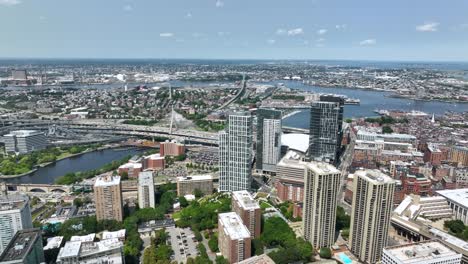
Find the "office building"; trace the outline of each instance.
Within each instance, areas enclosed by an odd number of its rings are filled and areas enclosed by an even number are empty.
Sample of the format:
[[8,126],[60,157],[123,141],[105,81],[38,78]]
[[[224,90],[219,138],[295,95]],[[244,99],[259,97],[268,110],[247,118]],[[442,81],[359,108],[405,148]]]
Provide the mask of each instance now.
[[5,145],[5,152],[8,154],[24,154],[40,150],[45,149],[47,145],[47,141],[46,137],[43,132],[32,130],[19,130],[15,131],[11,131],[9,134],[3,136],[4,141]]
[[31,228],[18,231],[14,236],[6,247],[3,252],[0,256],[0,263],[7,264],[35,264],[44,263],[45,260],[42,242],[41,230],[37,228],[36,230]]
[[25,195],[10,195],[6,196],[0,196],[0,252],[3,252],[6,247],[17,231],[32,228],[32,222],[30,209],[29,202],[29,198]]
[[96,207],[96,217],[98,221],[103,219],[122,221],[123,219],[123,213],[122,196],[121,189],[120,176],[115,176],[108,175],[104,176],[97,177],[96,181],[94,185],[94,191]]
[[401,245],[384,248],[382,259],[382,264],[461,264],[462,255],[455,252],[437,240],[429,240],[412,244]]
[[315,248],[330,247],[334,244],[335,238],[336,210],[338,193],[340,192],[341,172],[332,165],[322,162],[302,162],[302,165],[306,167],[304,190],[303,215],[303,232],[305,240],[309,241]]
[[109,263],[116,264],[120,264],[124,263],[123,248],[123,242],[116,238],[113,238],[95,242],[69,241],[61,248],[57,257],[56,264],[72,264],[76,263],[97,264]]
[[151,171],[147,171],[143,172],[140,172],[138,178],[138,194],[139,208],[146,208],[148,207],[155,208],[155,194],[154,183],[153,172]]
[[253,239],[254,238],[259,238],[261,231],[261,209],[257,201],[252,197],[250,193],[244,190],[245,191],[236,191],[232,193],[232,211],[238,214],[242,220],[244,225],[247,227]]
[[319,101],[313,102],[311,106],[310,129],[310,137],[308,155],[310,159],[318,161],[333,161],[337,163],[342,140],[342,134],[343,112],[344,102],[343,98],[328,96],[321,96]]
[[282,131],[281,127],[282,121],[282,115],[281,111],[266,109],[257,109],[257,123],[256,127],[257,131],[256,154],[256,170],[260,172],[276,172],[276,165],[280,159],[281,143],[281,137]]
[[242,261],[251,257],[251,236],[249,231],[245,225],[243,224],[241,218],[237,214],[233,212],[223,213],[218,215],[218,243],[221,254],[230,262],[228,263],[234,263]]
[[450,207],[452,208],[454,218],[463,221],[465,225],[468,225],[468,189],[456,189],[454,190],[445,190],[437,191],[437,194],[441,196],[446,198]]
[[177,177],[177,196],[194,195],[196,190],[198,190],[205,195],[209,195],[213,193],[213,179],[212,175],[193,175],[189,176]]
[[177,141],[173,140],[174,141],[169,141],[161,142],[160,145],[160,155],[163,156],[179,156],[185,154],[185,148],[184,144],[178,143]]
[[395,181],[385,174],[377,170],[361,170],[354,173],[353,188],[353,196],[351,220],[350,241],[350,248],[352,253],[361,261],[365,263],[375,263],[381,259],[383,249],[387,244],[388,232],[392,210],[395,185]]
[[219,190],[223,192],[228,192],[242,190],[250,190],[252,178],[251,172],[252,154],[252,140],[253,136],[252,125],[252,118],[249,113],[237,113],[228,115],[226,130],[219,133]]

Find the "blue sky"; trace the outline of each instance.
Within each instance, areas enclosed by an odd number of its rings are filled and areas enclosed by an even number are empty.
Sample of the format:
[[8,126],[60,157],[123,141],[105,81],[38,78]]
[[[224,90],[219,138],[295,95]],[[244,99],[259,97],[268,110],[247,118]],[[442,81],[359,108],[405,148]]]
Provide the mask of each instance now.
[[390,1],[372,0],[139,0],[0,0],[0,57],[79,58],[177,58],[240,59],[340,59],[468,61],[468,0],[394,0]]

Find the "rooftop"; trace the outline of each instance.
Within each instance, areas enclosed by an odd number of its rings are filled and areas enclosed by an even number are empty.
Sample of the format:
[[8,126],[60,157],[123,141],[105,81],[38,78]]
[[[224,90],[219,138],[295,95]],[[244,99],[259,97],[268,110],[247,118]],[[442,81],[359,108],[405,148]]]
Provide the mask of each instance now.
[[395,181],[390,177],[384,173],[378,170],[371,170],[367,169],[369,170],[360,170],[355,172],[354,175],[356,176],[360,176],[366,179],[375,184],[395,183]]
[[458,254],[447,247],[440,242],[436,240],[430,240],[412,244],[400,245],[392,247],[385,248],[384,251],[387,255],[399,260],[400,262],[409,263],[419,263],[424,262],[433,261],[438,259],[443,260],[449,256],[456,257],[458,256],[461,260],[461,254]]
[[19,130],[15,131],[10,131],[10,133],[4,136],[9,136],[24,137],[36,135],[39,135],[44,134],[40,131],[34,130]]
[[4,262],[16,260],[21,260],[31,251],[34,246],[35,242],[39,239],[42,246],[41,233],[40,229],[25,229],[17,232],[14,236],[10,241],[8,245],[4,250],[0,257],[0,262]]
[[141,186],[151,185],[154,184],[153,172],[151,171],[143,171],[145,172],[140,172],[138,178],[138,184]]
[[142,168],[142,164],[137,162],[129,162],[122,165],[118,167],[122,169],[138,168]]
[[221,222],[224,228],[224,231],[231,239],[236,240],[241,239],[250,238],[250,233],[246,226],[242,223],[242,221],[238,215],[234,212],[230,212],[226,213],[223,213],[218,215]]
[[208,174],[206,175],[195,175],[185,176],[177,177],[177,181],[195,181],[208,180],[212,180],[213,178],[213,176]]
[[[95,254],[103,253],[121,247],[123,247],[123,243],[116,238],[112,238],[97,242],[84,243],[80,241],[68,241],[63,248],[61,248],[56,260],[71,258],[78,258],[81,256],[89,256]],[[104,263],[98,261],[100,258],[96,256],[96,261],[88,260],[84,263]],[[117,261],[112,263],[122,263],[118,261],[120,256],[115,256]],[[108,258],[107,254],[101,254],[104,258]],[[113,258],[115,257],[111,256]]]
[[161,159],[166,159],[158,153],[155,154],[152,154],[148,156],[145,157],[145,159],[150,159],[154,160]]
[[4,211],[18,209],[22,209],[24,206],[29,200],[28,196],[20,194],[9,194],[5,196],[4,195],[0,196],[0,211]]
[[75,242],[75,241],[86,242],[93,242],[95,238],[95,233],[92,233],[87,235],[81,236],[72,236],[70,240],[70,241]]
[[299,151],[303,153],[306,153],[309,147],[309,135],[305,134],[293,133],[289,134],[282,134],[281,137],[281,145],[287,146],[291,149]]
[[439,191],[436,192],[440,195],[448,199],[467,208],[468,208],[468,188],[464,188],[466,189],[443,190]]
[[232,192],[233,197],[239,202],[242,208],[247,209],[259,209],[260,207],[257,201],[255,201],[255,200],[248,191],[244,190],[240,191],[236,191]]
[[59,248],[61,245],[64,237],[62,236],[55,236],[57,237],[48,238],[47,240],[47,244],[43,249],[43,250],[47,250],[57,248]]
[[104,231],[102,235],[102,240],[111,239],[115,238],[120,239],[125,238],[126,233],[126,229],[120,229],[122,230],[113,231],[115,232]]
[[97,187],[103,187],[115,185],[119,185],[120,183],[120,176],[115,176],[107,175],[105,176],[98,176],[95,182],[94,186]]

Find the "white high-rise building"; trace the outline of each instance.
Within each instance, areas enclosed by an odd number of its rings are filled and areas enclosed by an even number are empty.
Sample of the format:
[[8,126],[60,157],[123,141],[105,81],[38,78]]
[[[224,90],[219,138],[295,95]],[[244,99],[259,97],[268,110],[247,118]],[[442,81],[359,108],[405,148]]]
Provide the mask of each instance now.
[[139,207],[142,208],[146,208],[148,207],[155,208],[155,194],[154,183],[153,172],[151,171],[143,171],[145,172],[140,172],[138,178],[138,195]]
[[455,252],[437,240],[429,240],[427,241],[423,241],[418,243],[402,245],[384,248],[382,259],[382,264],[461,264],[462,255]]
[[236,113],[228,116],[227,127],[225,131],[220,132],[219,137],[219,171],[220,175],[219,182],[219,190],[225,192],[244,190],[250,190],[252,178],[251,172],[252,154],[253,151],[252,146],[253,131],[252,130],[252,116],[248,113]]
[[32,221],[29,203],[29,198],[25,195],[18,195],[14,195],[0,196],[0,252],[2,252],[7,246],[10,241],[14,236],[16,232],[20,230],[32,228]]
[[350,241],[350,248],[352,253],[361,261],[365,263],[375,263],[381,259],[383,248],[387,245],[388,233],[392,211],[393,201],[395,186],[395,181],[385,174],[378,170],[361,170],[354,173],[353,190],[353,196],[351,220]]
[[39,131],[31,130],[20,130],[16,131],[12,131],[8,134],[3,136],[5,144],[5,149],[6,153],[11,154],[23,154],[44,149],[47,145],[47,141],[46,137],[43,132]]
[[282,127],[282,115],[281,111],[269,109],[261,109],[263,108],[257,110],[257,122],[256,129],[257,127],[256,148],[256,170],[263,172],[276,172],[276,165],[280,158]]
[[305,240],[310,241],[314,248],[330,247],[334,244],[335,238],[336,213],[338,192],[340,192],[341,172],[332,165],[322,162],[299,162],[306,167],[304,178],[304,193],[303,216],[303,230]]

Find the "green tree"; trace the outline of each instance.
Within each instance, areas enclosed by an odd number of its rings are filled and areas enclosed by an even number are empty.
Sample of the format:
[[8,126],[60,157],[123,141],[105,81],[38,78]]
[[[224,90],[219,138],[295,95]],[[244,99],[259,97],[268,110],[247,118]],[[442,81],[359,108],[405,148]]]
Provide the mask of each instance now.
[[389,126],[383,126],[382,129],[382,133],[387,134],[393,133],[393,129]]
[[260,255],[264,253],[264,246],[262,240],[258,238],[256,238],[252,240],[252,248],[255,256],[256,255]]
[[330,258],[332,257],[332,253],[330,249],[331,248],[321,248],[319,254],[321,258],[331,259]]

